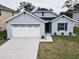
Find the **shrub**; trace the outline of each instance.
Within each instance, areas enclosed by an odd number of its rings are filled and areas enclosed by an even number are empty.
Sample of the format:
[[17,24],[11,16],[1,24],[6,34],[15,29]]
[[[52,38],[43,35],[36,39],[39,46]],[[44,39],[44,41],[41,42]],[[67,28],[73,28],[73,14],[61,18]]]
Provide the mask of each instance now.
[[72,32],[69,32],[70,37],[72,34]]
[[56,31],[54,34],[55,35],[57,35]]
[[44,39],[44,36],[42,36],[42,39]]
[[61,34],[64,35],[63,31]]

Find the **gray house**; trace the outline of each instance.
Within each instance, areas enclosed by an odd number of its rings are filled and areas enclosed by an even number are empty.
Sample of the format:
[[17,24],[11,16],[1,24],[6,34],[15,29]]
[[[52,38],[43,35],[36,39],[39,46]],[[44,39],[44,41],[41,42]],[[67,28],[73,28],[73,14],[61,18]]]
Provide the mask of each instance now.
[[16,37],[39,37],[39,38],[43,36],[46,37],[46,34],[50,34],[50,36],[53,35],[62,35],[62,33],[65,35],[69,35],[70,32],[73,36],[73,30],[75,22],[74,20],[64,15],[60,16],[56,15],[58,14],[53,13],[53,11],[50,11],[45,9],[41,9],[39,10],[34,11],[36,12],[30,13],[29,13],[25,11],[18,14],[6,20],[7,34],[9,39]]
[[15,10],[12,9],[0,4],[0,31],[3,31],[7,28],[5,28],[5,23],[3,23],[5,20],[15,15]]
[[78,27],[79,27],[79,11],[74,11],[73,14],[73,19],[76,21],[75,26]]

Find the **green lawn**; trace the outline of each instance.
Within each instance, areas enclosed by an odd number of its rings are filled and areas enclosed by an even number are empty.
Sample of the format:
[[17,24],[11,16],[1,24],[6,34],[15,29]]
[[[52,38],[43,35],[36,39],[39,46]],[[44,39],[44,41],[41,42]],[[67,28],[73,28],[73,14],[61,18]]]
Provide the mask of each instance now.
[[40,43],[38,55],[38,59],[79,59],[79,28],[75,28],[74,31],[75,34],[76,32],[77,36],[64,36],[66,37],[62,36],[53,36],[53,38],[54,42],[52,43]]
[[5,35],[6,37],[6,31],[1,31],[0,34],[0,40],[4,38]]
[[[77,36],[53,36],[53,38],[54,42],[52,43],[40,43],[38,54],[38,55],[37,59],[79,59],[79,28],[75,28],[74,31],[75,34],[76,32]],[[6,32],[4,31],[2,32],[0,32],[0,45],[4,43],[5,42],[7,41],[2,38],[6,35]]]
[[0,34],[0,45],[1,45],[5,42],[8,40],[4,40],[4,36],[6,36],[6,31],[1,31]]

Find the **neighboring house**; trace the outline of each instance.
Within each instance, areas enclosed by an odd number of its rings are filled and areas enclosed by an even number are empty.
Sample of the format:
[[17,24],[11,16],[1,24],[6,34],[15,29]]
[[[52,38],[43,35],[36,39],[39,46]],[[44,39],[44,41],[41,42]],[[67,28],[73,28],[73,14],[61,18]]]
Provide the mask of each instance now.
[[1,31],[5,30],[5,23],[3,23],[5,20],[13,16],[14,16],[14,12],[16,12],[14,10],[4,6],[0,4],[0,31]]
[[51,11],[47,10],[38,10],[32,13],[32,14],[25,11],[18,14],[14,16],[9,19],[6,20],[7,34],[8,37],[6,38],[12,39],[10,38],[19,37],[40,37],[44,36],[45,37],[47,33],[51,34],[52,35],[62,35],[63,32],[63,35],[68,35],[73,34],[73,30],[75,22],[74,20],[64,15],[60,16],[59,16]]
[[79,11],[74,11],[73,14],[73,19],[76,21],[75,26],[78,27],[79,27]]

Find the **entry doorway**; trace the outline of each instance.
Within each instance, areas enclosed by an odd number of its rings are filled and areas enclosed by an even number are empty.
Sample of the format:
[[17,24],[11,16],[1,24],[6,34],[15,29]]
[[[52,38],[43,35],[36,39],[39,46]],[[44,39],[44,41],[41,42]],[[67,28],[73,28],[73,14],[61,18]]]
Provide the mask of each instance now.
[[51,33],[51,23],[49,22],[47,23],[45,23],[45,33]]

